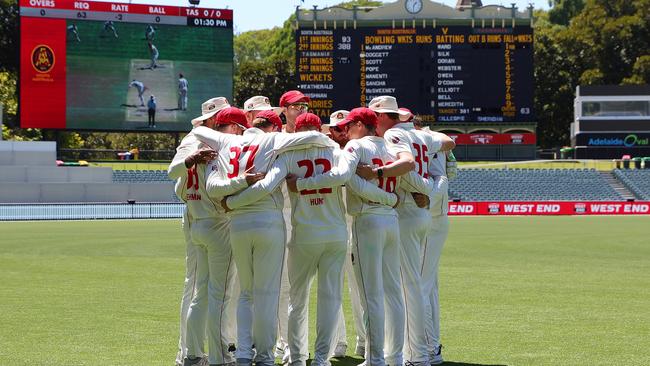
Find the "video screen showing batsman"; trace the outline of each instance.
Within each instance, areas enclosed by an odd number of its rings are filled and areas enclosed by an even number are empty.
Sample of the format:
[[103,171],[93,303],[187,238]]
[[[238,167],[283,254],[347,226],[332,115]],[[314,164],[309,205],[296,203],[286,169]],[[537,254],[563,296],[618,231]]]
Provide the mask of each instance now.
[[[191,118],[201,113],[201,102],[217,95],[232,98],[233,50],[232,11],[148,5],[72,1],[38,2],[21,0],[21,127],[26,128],[41,128],[120,131],[189,131]],[[47,8],[47,3],[56,7]]]

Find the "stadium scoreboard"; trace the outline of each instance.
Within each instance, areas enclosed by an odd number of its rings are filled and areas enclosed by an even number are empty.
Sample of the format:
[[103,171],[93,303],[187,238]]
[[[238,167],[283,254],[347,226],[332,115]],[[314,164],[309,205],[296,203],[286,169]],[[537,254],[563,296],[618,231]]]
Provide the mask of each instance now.
[[191,127],[190,120],[201,114],[201,102],[215,96],[232,98],[233,10],[162,5],[121,2],[57,0],[20,0],[21,49],[20,54],[20,127],[85,130],[135,131],[188,131]]
[[366,26],[355,29],[325,29],[299,28],[296,33],[296,65],[299,89],[312,97],[312,110],[325,120],[332,111],[367,105],[372,98],[381,95],[395,95],[400,105],[418,114],[427,122],[466,123],[478,122],[493,123],[531,121],[533,109],[533,32],[530,26],[488,28],[457,25],[431,27],[384,27]]

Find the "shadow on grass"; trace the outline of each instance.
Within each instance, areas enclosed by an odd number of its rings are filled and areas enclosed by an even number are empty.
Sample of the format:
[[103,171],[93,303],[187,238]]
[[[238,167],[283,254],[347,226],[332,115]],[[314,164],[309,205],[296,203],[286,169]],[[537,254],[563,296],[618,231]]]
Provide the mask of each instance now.
[[[331,359],[332,366],[356,366],[360,364],[364,361],[362,358],[350,357],[345,357],[343,358],[337,358]],[[447,366],[506,366],[508,365],[494,364],[484,364],[467,362],[455,361],[446,361],[440,365]],[[308,360],[306,365],[310,366],[311,360]]]

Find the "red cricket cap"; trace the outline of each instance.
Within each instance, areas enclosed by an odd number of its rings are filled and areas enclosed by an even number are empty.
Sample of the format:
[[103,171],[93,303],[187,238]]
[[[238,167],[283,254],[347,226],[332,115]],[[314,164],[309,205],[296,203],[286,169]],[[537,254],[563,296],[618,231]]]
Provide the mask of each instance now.
[[346,118],[338,123],[337,124],[338,127],[342,127],[351,122],[355,121],[359,121],[366,125],[377,126],[378,122],[377,116],[374,111],[368,108],[364,107],[361,107],[352,109]]
[[277,130],[282,130],[282,121],[278,115],[274,112],[275,111],[271,109],[269,110],[264,110],[258,113],[255,118],[263,118],[272,123],[279,129]]
[[297,90],[292,90],[287,92],[282,95],[279,101],[279,107],[285,107],[291,104],[300,102],[309,103],[311,99],[305,95],[301,92]]
[[216,115],[216,124],[237,124],[242,126],[246,128],[250,127],[247,121],[246,116],[244,112],[238,108],[234,107],[228,107],[219,111]]
[[321,126],[321,122],[320,118],[316,115],[312,113],[303,113],[296,118],[296,122],[295,129],[298,130],[305,126],[313,126],[319,129],[320,131]]

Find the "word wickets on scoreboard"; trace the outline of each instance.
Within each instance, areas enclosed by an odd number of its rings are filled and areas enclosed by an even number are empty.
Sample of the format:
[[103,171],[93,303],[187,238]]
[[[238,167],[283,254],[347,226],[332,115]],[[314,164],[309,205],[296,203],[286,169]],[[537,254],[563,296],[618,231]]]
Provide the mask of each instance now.
[[180,25],[203,27],[232,28],[233,10],[152,5],[88,1],[56,0],[20,0],[20,16],[55,18],[104,21]]
[[476,122],[491,123],[532,121],[533,91],[533,32],[530,26],[518,26],[514,28],[486,28],[454,25],[450,26],[403,28],[362,27],[355,29],[299,29],[296,33],[298,87],[312,98],[312,110],[324,119],[334,110],[365,106],[374,97],[381,95],[397,96],[400,105],[415,111],[427,122],[467,123]]

